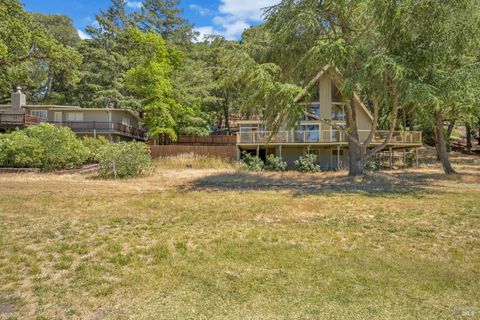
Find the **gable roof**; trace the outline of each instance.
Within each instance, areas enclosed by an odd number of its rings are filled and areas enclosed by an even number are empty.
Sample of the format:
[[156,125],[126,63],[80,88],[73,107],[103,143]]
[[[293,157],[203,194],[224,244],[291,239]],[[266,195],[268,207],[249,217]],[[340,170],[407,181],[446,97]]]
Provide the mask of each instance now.
[[[302,93],[301,93],[295,97],[294,102],[297,103],[304,98],[308,91],[316,84],[317,84],[321,77],[325,75],[329,76],[333,80],[337,81],[341,80],[341,74],[339,70],[329,64],[325,65],[307,85],[304,89]],[[373,117],[368,109],[360,99],[356,93],[357,92],[353,92],[353,97],[355,101],[363,110],[372,121]]]

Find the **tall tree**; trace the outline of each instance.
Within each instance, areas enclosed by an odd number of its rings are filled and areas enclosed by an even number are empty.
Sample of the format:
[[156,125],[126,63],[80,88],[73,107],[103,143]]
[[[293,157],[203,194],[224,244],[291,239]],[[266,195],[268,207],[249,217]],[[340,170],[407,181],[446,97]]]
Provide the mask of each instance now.
[[449,120],[453,117],[463,121],[471,116],[478,107],[478,94],[480,90],[480,83],[479,79],[480,69],[477,59],[479,49],[480,17],[479,13],[480,5],[479,0],[449,0],[441,1],[425,0],[420,2],[412,0],[397,2],[387,2],[376,0],[373,8],[376,15],[381,14],[389,18],[383,20],[379,30],[386,38],[391,40],[387,44],[391,51],[401,58],[405,65],[412,71],[409,75],[412,85],[406,94],[412,105],[416,106],[416,112],[423,116],[424,124],[433,126],[435,131],[437,151],[445,173],[450,174],[455,172],[449,160],[447,149],[447,141],[444,128],[445,120]]
[[76,48],[80,45],[81,40],[78,34],[77,30],[73,25],[72,19],[65,15],[49,14],[34,13],[33,16],[35,20],[43,26],[44,26],[48,33],[56,39],[57,41],[65,46],[68,46]]
[[185,46],[190,44],[194,36],[192,27],[188,21],[181,16],[182,10],[179,6],[180,0],[144,0],[140,13],[136,13],[135,15],[137,23],[140,29],[146,31],[153,31],[161,35],[164,40],[178,45]]
[[125,50],[120,43],[121,35],[129,26],[132,22],[131,18],[126,11],[126,1],[122,0],[112,0],[112,4],[106,11],[102,10],[96,17],[96,25],[87,27],[87,32],[92,39],[84,41],[79,49],[84,59],[82,67],[82,77],[77,89],[77,103],[83,107],[100,107],[127,108],[140,111],[141,107],[139,101],[128,94],[124,89],[124,80],[123,73],[129,68],[129,64]]
[[182,56],[178,51],[167,47],[162,37],[152,32],[143,33],[139,30],[135,28],[130,28],[125,31],[124,38],[125,44],[128,48],[128,57],[133,67],[125,72],[125,81],[126,89],[141,101],[145,115],[145,123],[149,130],[150,137],[157,138],[161,135],[167,135],[174,140],[176,139],[175,123],[175,117],[180,107],[177,102],[173,99],[173,89],[171,81],[171,76],[173,72],[180,64]]
[[76,70],[80,64],[81,58],[74,48],[65,45],[55,39],[30,13],[26,12],[17,0],[0,0],[0,42],[0,98],[7,99],[13,87],[22,86],[29,96],[30,100],[37,101],[39,96],[43,96],[49,81],[48,74],[63,74],[62,84],[70,84],[76,82]]
[[[47,75],[44,84],[40,85],[38,96],[41,103],[53,103],[64,104],[71,103],[74,98],[73,96],[74,86],[79,79],[78,73],[80,64],[80,55],[76,53],[77,59],[73,62],[69,56],[60,63],[51,63],[46,70]],[[41,24],[54,39],[64,46],[76,50],[80,44],[81,40],[76,29],[73,25],[73,21],[69,17],[62,15],[46,15],[37,13],[32,15],[36,21]]]

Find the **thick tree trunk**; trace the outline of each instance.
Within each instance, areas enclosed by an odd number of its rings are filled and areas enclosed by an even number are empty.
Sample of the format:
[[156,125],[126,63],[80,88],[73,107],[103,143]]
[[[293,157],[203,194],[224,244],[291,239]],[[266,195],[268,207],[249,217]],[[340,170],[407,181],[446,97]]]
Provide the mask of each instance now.
[[465,127],[466,131],[466,135],[467,151],[470,152],[472,148],[472,137],[471,130],[472,132],[470,125],[466,124]]
[[437,152],[439,157],[442,164],[443,169],[446,174],[454,174],[456,173],[451,164],[449,159],[443,126],[443,123],[441,114],[438,110],[435,114],[435,124],[436,138]]
[[357,144],[349,142],[349,173],[348,175],[352,177],[364,175],[364,164],[362,160],[362,151],[361,149]]
[[358,140],[359,137],[356,122],[356,114],[355,107],[352,102],[347,102],[346,107],[346,121],[347,127],[351,129],[350,135],[347,139],[349,148],[349,173],[348,175],[352,177],[356,176],[360,176],[364,174],[364,165],[362,161],[363,156],[362,153],[362,147],[355,143],[354,139]]

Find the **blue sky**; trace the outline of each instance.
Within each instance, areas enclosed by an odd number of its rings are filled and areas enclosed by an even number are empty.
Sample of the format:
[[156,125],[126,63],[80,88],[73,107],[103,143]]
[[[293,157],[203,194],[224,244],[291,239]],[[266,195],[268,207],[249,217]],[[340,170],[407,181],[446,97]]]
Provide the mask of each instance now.
[[[200,32],[202,36],[205,34],[214,34],[221,35],[229,39],[238,39],[245,28],[262,22],[262,8],[278,3],[281,0],[181,0],[181,6],[184,11],[183,16],[188,19],[195,25],[195,29]],[[78,29],[81,36],[85,38],[84,30],[86,26],[91,25],[94,21],[95,15],[102,9],[108,8],[111,0],[21,0],[27,10],[34,12],[57,14],[63,14],[72,18],[75,26]],[[128,3],[129,10],[138,10],[141,5],[141,0],[130,0]]]

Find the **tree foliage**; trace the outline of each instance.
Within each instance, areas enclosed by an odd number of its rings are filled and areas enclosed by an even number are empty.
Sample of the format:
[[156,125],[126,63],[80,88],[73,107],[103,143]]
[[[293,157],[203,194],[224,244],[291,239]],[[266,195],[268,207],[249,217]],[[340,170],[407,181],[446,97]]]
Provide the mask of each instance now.
[[49,22],[49,29],[44,27],[45,20],[24,11],[18,0],[0,0],[0,7],[0,57],[0,96],[2,100],[8,99],[11,90],[17,86],[23,86],[33,101],[49,101],[48,93],[52,91],[52,88],[58,89],[58,96],[52,100],[62,102],[66,99],[65,88],[76,83],[78,79],[77,69],[81,62],[81,57],[75,49],[68,44],[56,39],[52,30],[56,28]]

